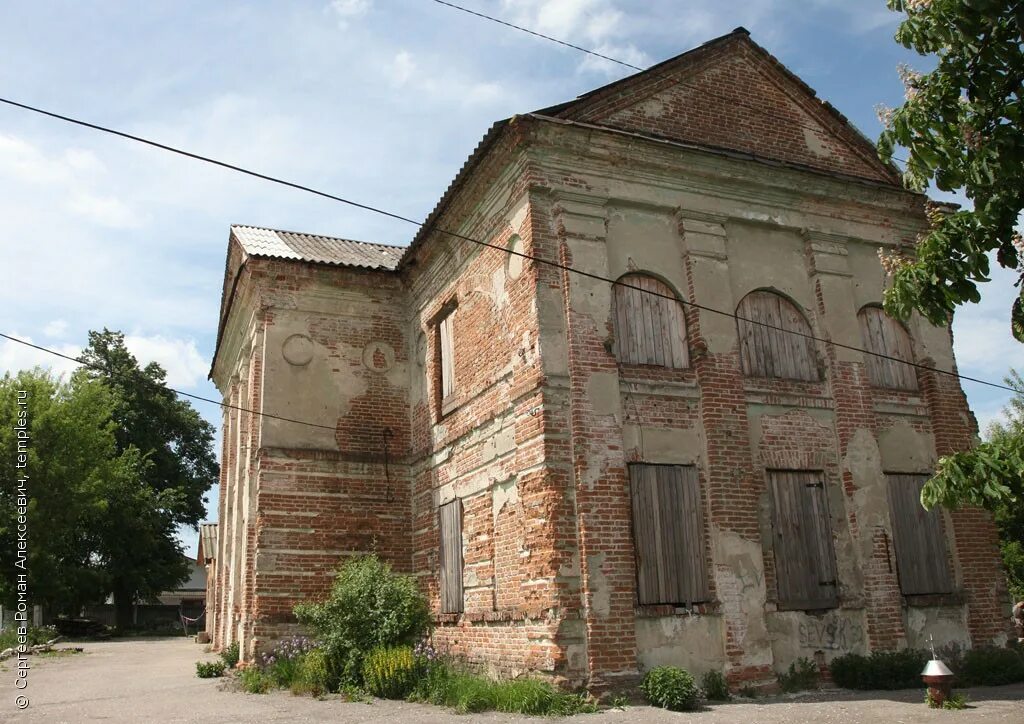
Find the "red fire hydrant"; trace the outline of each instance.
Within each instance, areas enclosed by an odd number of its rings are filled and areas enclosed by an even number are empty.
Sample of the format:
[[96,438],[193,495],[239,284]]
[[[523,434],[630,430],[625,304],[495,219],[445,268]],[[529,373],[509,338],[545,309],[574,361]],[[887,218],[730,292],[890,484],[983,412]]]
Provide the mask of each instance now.
[[928,702],[935,707],[941,707],[946,700],[951,696],[954,675],[942,661],[935,658],[933,653],[933,659],[928,662],[922,673],[922,680],[928,687]]

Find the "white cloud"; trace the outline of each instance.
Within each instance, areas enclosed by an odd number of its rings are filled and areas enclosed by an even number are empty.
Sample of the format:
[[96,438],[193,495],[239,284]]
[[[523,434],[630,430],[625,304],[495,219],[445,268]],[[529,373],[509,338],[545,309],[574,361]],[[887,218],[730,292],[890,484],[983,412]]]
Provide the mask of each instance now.
[[65,337],[68,329],[68,323],[62,319],[58,319],[50,322],[43,328],[43,334],[48,337],[55,338]]
[[[0,338],[0,374],[7,372],[16,373],[21,370],[39,367],[50,370],[55,374],[66,376],[81,366],[77,363],[7,339]],[[57,346],[45,345],[54,350],[70,357],[76,357],[81,353],[81,349],[74,345],[65,344]],[[10,335],[29,343],[34,343],[34,338],[11,331]]]
[[392,83],[398,86],[405,85],[412,77],[416,70],[416,65],[412,55],[407,51],[403,50],[396,54],[392,62],[389,67],[389,71]]
[[133,210],[116,196],[96,192],[97,187],[110,186],[103,178],[106,168],[91,151],[74,148],[48,155],[26,140],[12,135],[0,134],[0,179],[23,185],[57,187],[61,196],[67,198],[66,209],[99,225],[111,228],[127,228],[139,226],[141,222]]
[[[651,58],[626,39],[631,30],[625,14],[617,8],[611,0],[503,0],[505,13],[512,21],[526,28],[563,41],[583,46],[598,53],[643,69],[651,64]],[[611,75],[621,75],[625,66],[591,55],[582,56],[578,68],[583,71],[596,71]]]
[[146,336],[138,334],[125,335],[125,345],[143,367],[150,362],[157,362],[167,371],[167,384],[171,387],[193,388],[206,377],[211,363],[199,353],[195,340],[167,338],[161,335]]
[[100,196],[84,191],[78,191],[73,194],[68,202],[68,209],[104,227],[125,229],[130,228],[136,228],[142,225],[140,218],[123,202],[116,198],[108,196]]
[[372,0],[331,0],[326,9],[336,17],[339,28],[344,30],[349,26],[349,22],[354,19],[366,15],[372,7],[373,3]]

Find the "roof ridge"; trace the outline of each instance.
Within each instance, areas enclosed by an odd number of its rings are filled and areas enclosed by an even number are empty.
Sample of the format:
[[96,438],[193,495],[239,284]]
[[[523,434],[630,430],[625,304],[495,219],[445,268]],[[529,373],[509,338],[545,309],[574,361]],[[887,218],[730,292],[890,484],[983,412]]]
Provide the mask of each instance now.
[[408,245],[389,244],[380,242],[374,242],[335,236],[292,230],[282,229],[246,224],[231,224],[229,228],[241,228],[252,229],[277,233],[291,234],[320,239],[345,242],[377,247],[382,247],[387,249],[404,250]]

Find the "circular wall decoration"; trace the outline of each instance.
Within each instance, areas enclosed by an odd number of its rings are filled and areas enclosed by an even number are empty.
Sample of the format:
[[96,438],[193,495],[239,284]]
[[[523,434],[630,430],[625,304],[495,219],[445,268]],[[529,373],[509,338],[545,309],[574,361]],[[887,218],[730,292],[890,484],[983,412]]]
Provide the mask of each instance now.
[[512,253],[508,255],[506,272],[508,277],[513,280],[518,279],[522,272],[524,264],[524,258],[515,254],[522,254],[523,248],[523,244],[521,238],[517,235],[513,235],[508,243],[507,247]]
[[303,334],[293,334],[286,339],[282,346],[282,353],[285,360],[290,364],[296,366],[305,366],[312,360],[314,348],[312,340],[307,336]]
[[371,342],[363,349],[362,359],[364,366],[373,371],[385,373],[393,367],[395,359],[395,354],[393,348],[388,344],[381,342]]

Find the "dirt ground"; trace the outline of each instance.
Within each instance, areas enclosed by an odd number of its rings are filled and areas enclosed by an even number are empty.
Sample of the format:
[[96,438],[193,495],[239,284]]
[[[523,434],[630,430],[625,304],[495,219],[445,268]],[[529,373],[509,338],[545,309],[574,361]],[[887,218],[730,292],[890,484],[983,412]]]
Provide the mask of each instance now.
[[[194,661],[215,659],[190,640],[164,638],[85,643],[83,654],[58,658],[32,658],[27,690],[15,689],[16,672],[9,661],[0,670],[0,681],[7,693],[0,694],[0,721],[9,722],[192,722],[318,722],[414,724],[432,722],[542,722],[551,720],[501,714],[459,715],[437,707],[399,702],[350,703],[335,699],[320,701],[279,692],[266,695],[251,695],[224,690],[223,680],[195,678]],[[922,703],[923,691],[855,693],[835,691],[715,705],[694,713],[672,713],[640,705],[571,718],[572,722],[599,724],[635,722],[761,722],[783,724],[815,723],[966,722],[1024,722],[1024,685],[967,690],[972,708],[961,712],[928,710]],[[20,694],[29,697],[28,707],[19,711],[14,699]]]

